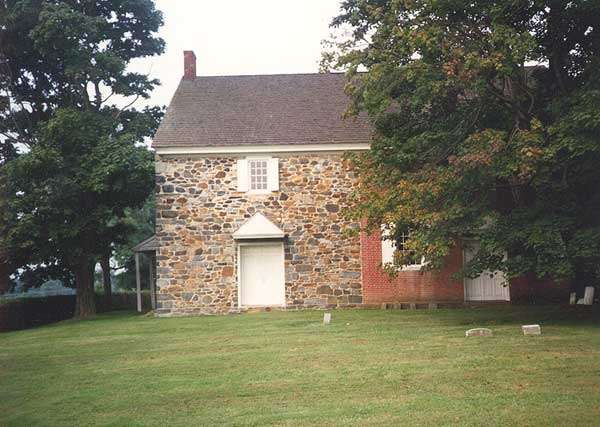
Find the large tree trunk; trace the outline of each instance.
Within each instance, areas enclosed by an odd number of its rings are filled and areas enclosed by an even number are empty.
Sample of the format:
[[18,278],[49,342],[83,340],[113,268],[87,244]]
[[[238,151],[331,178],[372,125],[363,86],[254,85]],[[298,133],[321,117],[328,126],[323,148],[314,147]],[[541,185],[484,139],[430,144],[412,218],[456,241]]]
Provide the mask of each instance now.
[[96,311],[94,296],[94,272],[95,262],[92,257],[82,257],[77,263],[74,269],[76,292],[76,297],[75,318],[85,318],[95,315]]
[[110,311],[112,306],[112,289],[110,269],[110,254],[107,254],[101,257],[100,262],[103,274],[104,303],[106,311]]
[[7,263],[0,259],[0,295],[7,293],[10,289],[10,267]]

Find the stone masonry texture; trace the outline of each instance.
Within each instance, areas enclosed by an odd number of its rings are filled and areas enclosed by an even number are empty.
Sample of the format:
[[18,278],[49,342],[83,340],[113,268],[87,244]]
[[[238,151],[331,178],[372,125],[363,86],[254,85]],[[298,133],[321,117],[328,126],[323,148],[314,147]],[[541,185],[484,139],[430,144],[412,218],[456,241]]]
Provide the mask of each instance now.
[[[444,268],[438,272],[401,271],[392,278],[381,269],[381,237],[379,232],[348,235],[347,231],[360,228],[358,224],[347,221],[344,216],[355,181],[354,173],[341,154],[279,154],[279,191],[260,195],[237,192],[237,156],[156,156],[156,234],[159,244],[157,255],[157,314],[161,316],[178,316],[200,314],[224,314],[238,311],[237,245],[231,235],[258,211],[284,230],[285,278],[286,308],[345,307],[386,303],[464,302],[463,282],[452,277],[462,266],[462,249],[459,242],[449,255]],[[569,288],[565,282],[560,284],[527,275],[510,281],[511,302],[567,301]]]
[[221,314],[238,311],[237,278],[237,246],[232,234],[258,211],[284,230],[286,308],[345,306],[362,304],[360,241],[358,235],[348,236],[347,230],[358,228],[358,224],[346,221],[344,214],[355,179],[354,174],[340,153],[279,155],[279,191],[261,195],[238,192],[236,164],[239,157],[231,156],[196,157],[156,156],[156,233],[160,247],[157,253],[157,315]]

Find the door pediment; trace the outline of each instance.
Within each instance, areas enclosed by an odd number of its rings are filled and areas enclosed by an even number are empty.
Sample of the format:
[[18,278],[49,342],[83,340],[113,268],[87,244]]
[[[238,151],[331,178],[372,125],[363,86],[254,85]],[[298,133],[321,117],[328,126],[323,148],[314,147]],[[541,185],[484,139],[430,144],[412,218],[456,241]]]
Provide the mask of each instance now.
[[256,213],[237,230],[233,234],[233,238],[237,240],[252,239],[282,239],[286,234],[276,225],[261,213]]

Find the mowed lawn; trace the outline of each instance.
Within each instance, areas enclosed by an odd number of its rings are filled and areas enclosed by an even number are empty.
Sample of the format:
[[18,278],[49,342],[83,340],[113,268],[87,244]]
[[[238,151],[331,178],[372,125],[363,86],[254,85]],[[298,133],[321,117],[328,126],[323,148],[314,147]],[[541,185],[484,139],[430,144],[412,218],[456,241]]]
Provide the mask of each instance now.
[[[0,334],[0,424],[21,426],[92,425],[338,425],[354,423],[361,425],[600,425],[600,328],[598,314],[583,308],[576,310],[554,307],[499,307],[427,311],[333,310],[333,324],[322,325],[323,312],[315,311],[259,313],[216,317],[158,319],[126,313],[104,315],[88,321],[68,321],[38,329]],[[494,338],[465,338],[464,330],[478,326],[493,328]],[[542,337],[523,337],[519,325],[533,322],[542,324]]]

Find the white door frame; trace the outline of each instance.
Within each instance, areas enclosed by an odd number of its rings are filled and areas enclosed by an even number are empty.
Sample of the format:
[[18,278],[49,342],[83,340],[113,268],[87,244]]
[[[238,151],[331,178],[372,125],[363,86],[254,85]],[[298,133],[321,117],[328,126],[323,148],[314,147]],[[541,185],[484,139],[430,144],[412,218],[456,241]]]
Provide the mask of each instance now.
[[[242,278],[241,269],[241,246],[275,246],[278,242],[271,240],[265,240],[259,242],[253,241],[255,242],[236,241],[237,247],[236,251],[237,255],[236,269],[237,281],[237,302],[238,308],[242,308],[241,293]],[[284,287],[284,297],[283,304],[279,305],[276,305],[276,307],[286,307],[286,301],[285,276],[285,252],[284,243],[281,239],[280,244],[283,256],[283,264],[281,281]]]
[[[506,299],[498,300],[467,300],[467,282],[468,278],[463,276],[463,298],[464,302],[485,302],[487,301],[492,302],[496,301],[497,302],[503,301],[510,302],[510,286],[506,286],[507,290],[507,295]],[[466,262],[466,249],[465,245],[462,245],[463,268]],[[463,239],[463,242],[469,243],[470,242],[477,242],[479,239]],[[507,255],[505,253],[505,258]]]

